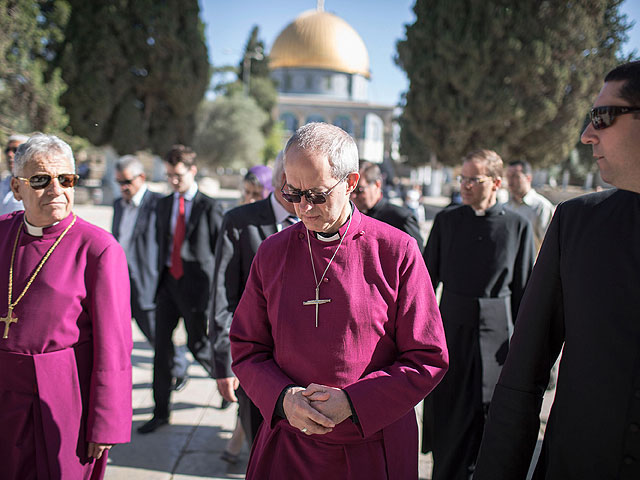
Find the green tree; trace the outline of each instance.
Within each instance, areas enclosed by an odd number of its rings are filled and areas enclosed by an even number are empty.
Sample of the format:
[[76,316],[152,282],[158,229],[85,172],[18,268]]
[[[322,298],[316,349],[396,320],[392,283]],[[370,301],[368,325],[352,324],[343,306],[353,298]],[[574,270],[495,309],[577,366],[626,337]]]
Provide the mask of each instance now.
[[214,167],[220,166],[237,168],[248,167],[262,163],[265,139],[261,129],[267,119],[267,115],[257,104],[253,98],[238,94],[227,96],[219,96],[213,101],[207,100],[203,102],[198,111],[196,134],[194,140],[194,147],[198,154],[199,161]]
[[[417,0],[414,8],[416,22],[406,27],[406,38],[397,44],[397,62],[407,73],[410,83],[402,118],[403,127],[411,130],[408,137],[432,151],[444,164],[457,164],[466,152],[480,147],[495,148],[505,159],[522,158],[541,166],[557,163],[565,159],[575,143],[586,112],[602,84],[603,75],[617,62],[616,55],[626,38],[627,21],[619,12],[620,0]],[[415,154],[416,144],[409,147]]]
[[57,62],[62,67],[62,75],[69,88],[60,99],[69,116],[72,133],[88,138],[95,145],[112,145],[120,154],[146,149],[163,155],[173,143],[191,143],[195,126],[195,112],[205,93],[210,75],[207,51],[204,39],[204,28],[199,16],[198,0],[94,0],[89,2],[82,0],[70,0],[72,11],[65,33],[65,41],[60,50]]
[[68,4],[63,1],[0,0],[0,141],[4,142],[6,135],[16,132],[29,133],[35,130],[59,134],[68,122],[62,108],[58,104],[59,97],[65,87],[58,70],[50,66],[50,61],[54,54],[52,48],[62,40],[62,30],[68,18],[69,12]]

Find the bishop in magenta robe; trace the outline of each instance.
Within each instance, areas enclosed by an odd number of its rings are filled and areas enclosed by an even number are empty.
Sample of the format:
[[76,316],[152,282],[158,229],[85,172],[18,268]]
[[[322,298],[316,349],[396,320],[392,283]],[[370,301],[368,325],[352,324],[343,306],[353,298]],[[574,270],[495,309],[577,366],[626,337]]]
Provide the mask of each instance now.
[[[129,282],[125,257],[122,249],[112,236],[105,231],[79,218],[57,246],[13,312],[18,321],[9,325],[7,338],[0,338],[0,469],[2,479],[101,479],[107,463],[107,451],[98,460],[88,457],[88,443],[111,444],[129,442],[132,416],[131,395],[132,382],[130,357],[132,347],[129,298]],[[43,256],[74,218],[72,213],[58,223],[42,229],[26,228],[23,211],[0,217],[0,315],[6,315],[9,272],[13,248],[18,229],[22,229],[15,253],[13,272],[13,303],[17,299]],[[0,334],[6,326],[0,322]]]
[[[326,242],[309,233],[302,222],[268,238],[261,245],[254,260],[244,293],[235,313],[230,333],[234,372],[265,418],[254,443],[246,479],[257,478],[405,479],[418,477],[418,437],[414,408],[440,381],[447,369],[448,355],[441,319],[428,273],[415,240],[399,230],[362,214],[353,206],[353,219],[338,230],[344,240],[320,285],[320,299],[332,300],[317,306],[302,303],[316,298],[308,241],[311,245],[316,270],[323,273],[336,249],[338,240]],[[283,390],[290,385],[306,387],[313,383],[339,388],[347,394],[354,414],[324,435],[306,435],[276,413],[276,406]]]

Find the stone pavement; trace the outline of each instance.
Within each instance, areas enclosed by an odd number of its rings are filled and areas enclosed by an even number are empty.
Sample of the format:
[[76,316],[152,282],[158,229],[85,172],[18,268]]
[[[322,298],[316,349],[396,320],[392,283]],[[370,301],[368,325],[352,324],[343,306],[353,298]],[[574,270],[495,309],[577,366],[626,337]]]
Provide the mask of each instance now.
[[[189,370],[190,379],[185,389],[173,394],[171,424],[147,435],[139,435],[135,429],[152,416],[153,402],[151,389],[153,353],[137,326],[133,323],[134,347],[132,356],[133,372],[133,429],[131,443],[116,446],[110,451],[106,480],[184,480],[207,479],[232,479],[243,478],[249,453],[245,446],[238,465],[232,466],[221,460],[220,456],[235,425],[237,406],[233,405],[223,411],[219,409],[221,402],[214,380],[210,379],[199,365],[193,363]],[[111,224],[112,208],[103,206],[76,205],[73,210],[84,219],[109,230]],[[420,454],[420,480],[429,480],[431,471],[431,455]],[[553,391],[544,400],[541,431],[545,428]],[[184,343],[184,328],[176,330],[176,343]],[[419,418],[422,411],[422,404],[416,410]]]

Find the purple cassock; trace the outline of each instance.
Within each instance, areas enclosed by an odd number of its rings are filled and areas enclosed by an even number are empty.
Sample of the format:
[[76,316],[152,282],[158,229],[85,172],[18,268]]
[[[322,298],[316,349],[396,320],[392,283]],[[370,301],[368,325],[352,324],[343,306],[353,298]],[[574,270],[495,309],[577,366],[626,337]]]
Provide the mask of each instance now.
[[[132,383],[130,358],[132,347],[128,273],[123,250],[113,237],[101,229],[79,218],[53,252],[14,311],[18,321],[10,325],[7,338],[0,338],[0,477],[4,479],[101,479],[108,459],[106,453],[99,461],[87,457],[88,442],[115,444],[129,441],[132,415],[131,395]],[[6,316],[9,272],[12,251],[18,228],[22,229],[15,256],[12,301],[17,299],[43,256],[73,219],[73,214],[51,227],[44,228],[42,238],[28,234],[23,222],[24,212],[17,212],[0,218],[0,316]],[[0,334],[4,332],[4,323],[0,323]]]
[[[315,299],[315,284],[311,264],[306,230],[302,222],[266,239],[257,252],[243,296],[235,312],[230,334],[234,370],[245,390],[261,411],[265,419],[254,442],[246,479],[316,478],[345,479],[409,479],[418,477],[418,437],[414,408],[439,382],[447,370],[448,356],[441,318],[428,274],[415,239],[395,228],[363,215],[354,207],[352,223],[320,287],[319,298],[332,300],[318,306],[318,327],[315,326],[316,307],[302,302]],[[358,420],[346,419],[326,435],[307,435],[290,426],[286,420],[274,415],[277,400],[285,387],[292,384],[307,387],[311,382],[344,389],[349,396]],[[336,249],[339,241],[325,242],[310,238],[318,280]],[[345,224],[340,230],[341,237],[348,228]]]

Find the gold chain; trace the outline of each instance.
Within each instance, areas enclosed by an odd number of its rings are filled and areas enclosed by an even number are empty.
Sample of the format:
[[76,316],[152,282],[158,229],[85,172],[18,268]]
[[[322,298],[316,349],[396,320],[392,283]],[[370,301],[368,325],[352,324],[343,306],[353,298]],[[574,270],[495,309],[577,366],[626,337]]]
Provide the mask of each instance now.
[[75,223],[77,218],[75,214],[73,214],[73,220],[57,239],[47,252],[40,262],[35,271],[30,278],[22,292],[12,305],[12,292],[13,270],[15,255],[21,231],[23,227],[22,225],[19,226],[13,248],[10,266],[9,275],[8,300],[8,307],[13,310],[26,293],[47,260],[63,238]]

